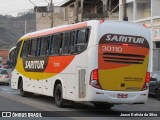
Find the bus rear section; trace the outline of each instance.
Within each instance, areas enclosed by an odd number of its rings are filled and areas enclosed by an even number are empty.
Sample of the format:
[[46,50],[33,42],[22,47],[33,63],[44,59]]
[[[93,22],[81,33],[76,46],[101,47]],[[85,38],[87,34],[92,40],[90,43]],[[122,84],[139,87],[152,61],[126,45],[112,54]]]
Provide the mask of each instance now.
[[[97,88],[96,91],[96,96],[94,100],[97,101],[99,100],[101,102],[105,101],[109,103],[142,103],[146,102],[148,95],[148,89],[149,75],[150,75],[147,71],[148,67],[149,53],[149,45],[148,40],[149,38],[148,33],[149,35],[148,29],[140,25],[141,27],[138,26],[132,23],[120,25],[117,24],[116,30],[112,29],[110,29],[110,26],[114,29],[114,25],[107,25],[107,23],[104,23],[103,27],[100,27],[102,36],[100,38],[98,48],[98,69],[93,70],[91,75],[91,79],[93,78],[98,79],[97,82],[91,80],[91,85],[95,88]],[[137,33],[137,30],[140,30],[141,33]],[[128,31],[127,33],[127,29],[131,29]]]

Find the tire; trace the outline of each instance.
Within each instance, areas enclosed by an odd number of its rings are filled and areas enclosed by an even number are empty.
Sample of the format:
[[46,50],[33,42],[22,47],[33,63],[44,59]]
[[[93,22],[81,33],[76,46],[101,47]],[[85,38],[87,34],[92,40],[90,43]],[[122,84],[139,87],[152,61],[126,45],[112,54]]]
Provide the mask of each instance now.
[[158,100],[160,100],[160,90],[157,89],[155,92],[155,95]]
[[96,109],[100,110],[105,109],[107,110],[112,109],[110,108],[114,106],[114,104],[107,104],[103,103],[105,104],[99,103],[94,103],[95,110]]
[[24,91],[23,88],[23,81],[21,80],[19,84],[20,95],[23,97],[27,97],[28,96],[28,92]]
[[57,84],[56,89],[55,87],[54,98],[56,106],[61,108],[62,106],[63,108],[63,103],[64,101],[62,95],[63,97],[62,85],[61,84]]

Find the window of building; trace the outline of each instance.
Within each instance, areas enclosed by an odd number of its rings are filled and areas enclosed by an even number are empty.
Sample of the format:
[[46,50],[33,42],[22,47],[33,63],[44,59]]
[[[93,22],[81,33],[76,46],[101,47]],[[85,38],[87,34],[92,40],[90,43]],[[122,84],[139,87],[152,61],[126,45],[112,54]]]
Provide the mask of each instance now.
[[160,41],[159,41],[157,42],[156,43],[156,48],[160,48]]
[[137,6],[136,11],[137,12],[136,16],[136,20],[142,19],[146,18],[151,17],[151,0],[137,0],[136,2]]

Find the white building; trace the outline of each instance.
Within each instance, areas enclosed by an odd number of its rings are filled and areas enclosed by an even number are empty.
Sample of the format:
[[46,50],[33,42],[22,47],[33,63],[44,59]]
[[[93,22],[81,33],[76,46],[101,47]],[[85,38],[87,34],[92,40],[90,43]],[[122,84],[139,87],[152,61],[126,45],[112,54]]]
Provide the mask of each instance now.
[[[151,63],[152,63],[151,67],[153,71],[159,71],[160,69],[160,0],[126,0],[127,4],[127,12],[128,20],[131,21],[139,23],[146,24],[151,30],[151,39],[153,44],[152,47],[152,53],[151,57],[152,57]],[[122,12],[122,0],[119,0],[119,20],[121,20],[123,19]]]

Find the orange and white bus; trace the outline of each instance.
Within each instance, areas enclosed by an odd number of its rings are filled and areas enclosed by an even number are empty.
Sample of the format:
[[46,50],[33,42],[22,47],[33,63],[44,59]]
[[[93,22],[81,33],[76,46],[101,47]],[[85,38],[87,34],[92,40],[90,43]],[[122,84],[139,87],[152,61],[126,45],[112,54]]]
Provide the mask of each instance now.
[[65,101],[84,101],[93,103],[95,107],[111,107],[115,104],[119,104],[124,103],[128,104],[135,103],[144,103],[147,101],[148,93],[148,84],[150,75],[148,72],[149,50],[149,44],[150,38],[149,29],[142,25],[129,22],[123,22],[91,20],[85,22],[46,29],[24,35],[18,42],[16,48],[16,66],[12,73],[11,86],[15,89],[19,89],[21,96],[26,96],[30,93],[40,94],[54,97],[56,106],[62,107]]

